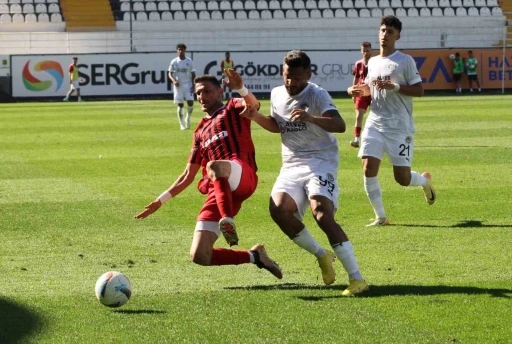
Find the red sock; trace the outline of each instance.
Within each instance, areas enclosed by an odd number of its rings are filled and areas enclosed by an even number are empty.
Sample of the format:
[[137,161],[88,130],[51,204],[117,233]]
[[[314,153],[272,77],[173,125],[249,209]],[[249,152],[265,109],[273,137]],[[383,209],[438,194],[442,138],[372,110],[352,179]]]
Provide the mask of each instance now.
[[248,251],[236,250],[225,249],[219,248],[213,248],[212,256],[210,265],[214,266],[227,265],[236,265],[250,263],[250,256]]
[[361,127],[355,127],[354,129],[354,133],[355,137],[360,137],[361,131]]
[[229,183],[227,178],[223,177],[221,178],[217,178],[213,183],[215,191],[215,196],[217,204],[221,217],[233,217],[232,202],[232,194]]

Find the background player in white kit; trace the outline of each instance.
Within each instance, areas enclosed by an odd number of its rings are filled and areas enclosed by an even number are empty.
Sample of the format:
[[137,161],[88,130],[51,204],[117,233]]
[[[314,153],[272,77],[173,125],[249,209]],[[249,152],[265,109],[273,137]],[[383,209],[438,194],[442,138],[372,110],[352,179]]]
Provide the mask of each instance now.
[[412,96],[420,97],[424,93],[422,81],[413,58],[396,50],[395,43],[400,37],[402,25],[399,19],[393,16],[386,16],[381,19],[379,35],[380,47],[380,55],[371,58],[368,63],[368,74],[364,85],[350,87],[347,92],[354,97],[371,95],[372,99],[369,116],[362,134],[362,143],[358,155],[362,160],[364,175],[364,187],[375,213],[376,218],[367,226],[381,226],[390,224],[383,205],[381,188],[377,176],[383,155],[386,153],[391,161],[396,182],[403,186],[421,186],[428,204],[433,204],[436,199],[436,194],[431,184],[431,178],[428,172],[420,174],[411,170],[414,146],[413,134],[415,130],[412,114]]
[[271,94],[271,116],[259,114],[253,106],[245,115],[270,132],[281,133],[283,166],[273,188],[270,200],[270,212],[273,219],[283,232],[299,246],[317,257],[325,284],[332,284],[335,280],[335,272],[333,266],[334,255],[322,247],[312,236],[302,221],[306,208],[309,206],[318,225],[325,232],[336,255],[349,275],[349,285],[342,295],[349,296],[360,294],[368,289],[368,285],[361,276],[351,243],[334,217],[338,203],[339,192],[337,178],[339,154],[337,138],[331,133],[346,131],[346,126],[327,91],[309,81],[311,74],[311,63],[307,53],[295,50],[287,53],[283,65],[283,77],[285,85],[274,88]]
[[[179,105],[177,111],[181,130],[188,129],[190,126],[190,117],[193,111],[194,99],[194,85],[193,81],[196,76],[194,64],[192,60],[185,55],[186,51],[186,45],[182,43],[176,45],[178,57],[177,57],[171,61],[168,71],[168,75],[172,82],[173,83],[174,103]],[[187,113],[184,117],[184,101],[187,101]]]

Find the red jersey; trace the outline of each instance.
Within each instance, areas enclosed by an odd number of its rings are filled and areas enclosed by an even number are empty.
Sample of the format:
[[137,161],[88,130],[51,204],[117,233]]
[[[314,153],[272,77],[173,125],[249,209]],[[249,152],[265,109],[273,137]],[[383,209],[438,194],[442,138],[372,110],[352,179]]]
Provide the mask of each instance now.
[[257,167],[255,157],[255,150],[251,135],[251,120],[241,117],[240,114],[244,109],[243,98],[232,98],[212,116],[208,116],[203,117],[194,132],[192,149],[189,157],[188,162],[194,164],[200,164],[203,169],[203,175],[206,174],[205,168],[208,161],[221,160],[232,160],[237,159],[245,162],[257,172]]
[[358,77],[358,81],[357,85],[359,86],[365,83],[364,82],[364,81],[367,76],[368,72],[368,67],[369,66],[365,65],[364,59],[362,59],[357,61],[354,67],[353,72],[352,74],[356,77]]

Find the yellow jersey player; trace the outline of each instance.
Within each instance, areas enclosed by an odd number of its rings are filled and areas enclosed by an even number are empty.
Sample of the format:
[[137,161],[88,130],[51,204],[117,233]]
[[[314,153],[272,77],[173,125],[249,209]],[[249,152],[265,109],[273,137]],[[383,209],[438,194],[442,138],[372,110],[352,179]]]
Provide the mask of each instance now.
[[76,90],[77,91],[78,101],[82,101],[80,93],[79,76],[79,72],[77,63],[78,59],[77,57],[73,57],[72,62],[69,67],[68,69],[70,82],[70,89],[67,94],[63,101],[69,101],[69,98],[72,93]]
[[[222,60],[220,65],[223,77],[223,78],[227,78],[226,77],[224,70],[234,69],[234,63],[232,59],[230,59],[230,52],[226,52],[225,55],[225,60]],[[228,99],[232,97],[232,94],[230,89],[224,85],[223,86],[225,95],[225,99]]]

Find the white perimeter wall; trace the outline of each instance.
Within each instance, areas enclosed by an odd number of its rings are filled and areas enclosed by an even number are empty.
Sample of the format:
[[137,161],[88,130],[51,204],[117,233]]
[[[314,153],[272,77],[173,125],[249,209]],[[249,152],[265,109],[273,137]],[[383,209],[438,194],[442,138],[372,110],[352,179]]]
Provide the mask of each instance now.
[[[152,22],[133,22],[133,33],[130,39],[129,22],[117,22],[118,31],[97,33],[37,32],[13,33],[0,30],[0,54],[44,54],[129,52],[131,40],[137,52],[164,51],[174,50],[177,43],[184,42],[191,51],[235,51],[288,50],[296,48],[307,50],[346,49],[359,49],[360,41],[369,40],[376,48],[378,44],[377,38],[379,18],[346,18],[335,19],[265,20],[228,20]],[[491,17],[435,17],[423,18],[419,17],[402,19],[403,25],[402,37],[398,43],[398,49],[431,48],[491,47],[499,43],[503,36],[505,17],[493,16]]]

